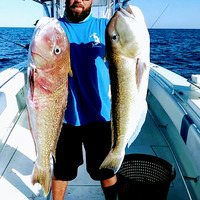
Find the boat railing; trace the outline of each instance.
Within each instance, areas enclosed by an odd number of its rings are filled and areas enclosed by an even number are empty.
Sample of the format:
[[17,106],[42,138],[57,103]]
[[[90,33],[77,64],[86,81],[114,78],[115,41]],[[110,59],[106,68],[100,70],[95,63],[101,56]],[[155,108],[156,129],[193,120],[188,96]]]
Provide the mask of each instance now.
[[27,61],[25,61],[16,65],[11,68],[9,68],[6,72],[6,70],[1,72],[0,75],[0,88],[1,88],[9,81],[19,73],[25,70],[26,70]]
[[[200,89],[192,84],[185,78],[178,75],[172,72],[157,65],[153,64],[151,66],[150,76],[154,77],[165,90],[168,91],[169,94],[173,95],[176,100],[178,100],[180,105],[185,113],[189,113],[190,116],[199,130],[200,130],[200,108],[199,110],[200,104]],[[168,76],[166,76],[166,75],[166,70],[168,74]]]
[[21,114],[25,108],[26,106],[26,101],[27,91],[26,86],[27,80],[26,71],[27,63],[26,61],[7,69],[0,73],[0,81],[1,79],[0,86],[0,108],[0,152],[10,135]]

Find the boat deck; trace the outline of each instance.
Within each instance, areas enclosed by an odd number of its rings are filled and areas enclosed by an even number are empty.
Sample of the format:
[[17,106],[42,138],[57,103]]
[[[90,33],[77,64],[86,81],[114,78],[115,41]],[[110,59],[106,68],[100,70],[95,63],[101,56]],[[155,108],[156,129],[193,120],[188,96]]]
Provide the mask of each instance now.
[[[35,158],[35,155],[33,141],[29,130],[27,118],[26,108],[22,113],[18,121],[0,152],[0,183],[1,193],[0,195],[1,199],[10,200],[14,199],[17,200],[37,200],[44,199],[43,194],[39,185],[32,186],[30,179]],[[140,134],[134,143],[126,151],[127,154],[138,153],[142,153],[160,157],[171,163],[176,168],[176,178],[171,184],[167,200],[186,200],[191,199],[188,195],[184,182],[169,147],[162,134],[159,128],[155,123],[152,116],[149,111],[144,125]],[[104,196],[99,182],[92,180],[87,173],[84,164],[79,169],[78,175],[75,180],[70,182],[66,194],[65,199],[71,200],[72,199],[80,200],[89,199],[103,200]],[[46,198],[52,200],[52,195],[51,194]],[[133,198],[134,196],[134,190],[133,192]]]

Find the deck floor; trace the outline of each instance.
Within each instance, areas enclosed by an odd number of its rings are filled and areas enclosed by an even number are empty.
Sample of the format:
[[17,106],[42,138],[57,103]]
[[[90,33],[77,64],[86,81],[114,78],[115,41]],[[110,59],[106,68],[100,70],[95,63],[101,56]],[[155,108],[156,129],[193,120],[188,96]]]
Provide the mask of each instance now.
[[[32,186],[30,180],[35,157],[33,141],[29,130],[26,111],[24,110],[19,120],[3,148],[0,152],[0,191],[1,199],[10,200],[28,200],[26,199],[35,200],[44,199],[43,194],[39,185]],[[137,153],[141,153],[148,154],[160,157],[166,160],[176,167],[176,178],[171,184],[167,200],[188,200],[189,198],[185,189],[184,184],[174,159],[167,144],[159,130],[155,124],[150,114],[148,113],[145,123],[140,134],[134,143],[126,150],[126,154]],[[70,182],[66,193],[65,200],[94,200],[103,200],[104,196],[99,181],[93,181],[86,172],[85,165],[82,165],[79,169],[78,175],[76,179]],[[52,200],[52,195],[50,194],[47,199]],[[134,198],[134,191],[133,196]]]

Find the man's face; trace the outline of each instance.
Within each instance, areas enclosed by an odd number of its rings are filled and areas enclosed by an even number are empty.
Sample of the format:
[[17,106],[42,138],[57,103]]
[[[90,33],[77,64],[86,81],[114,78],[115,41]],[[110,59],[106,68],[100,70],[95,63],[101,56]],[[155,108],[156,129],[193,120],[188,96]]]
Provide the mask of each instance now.
[[71,21],[75,22],[79,22],[84,20],[90,13],[92,5],[93,0],[66,0],[66,9],[67,15],[70,19]]

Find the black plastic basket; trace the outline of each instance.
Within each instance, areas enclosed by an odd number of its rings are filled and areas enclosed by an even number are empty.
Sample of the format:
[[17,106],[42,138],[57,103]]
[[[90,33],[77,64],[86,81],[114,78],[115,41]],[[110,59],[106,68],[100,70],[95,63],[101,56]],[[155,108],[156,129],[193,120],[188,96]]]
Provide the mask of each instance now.
[[171,181],[175,178],[175,170],[172,169],[172,165],[166,161],[160,158],[154,156],[141,154],[131,154],[125,156],[124,160],[120,169],[117,174],[118,180],[118,200],[129,200],[134,199],[139,200],[143,199],[144,200],[151,199],[162,200],[166,199],[169,189]]

